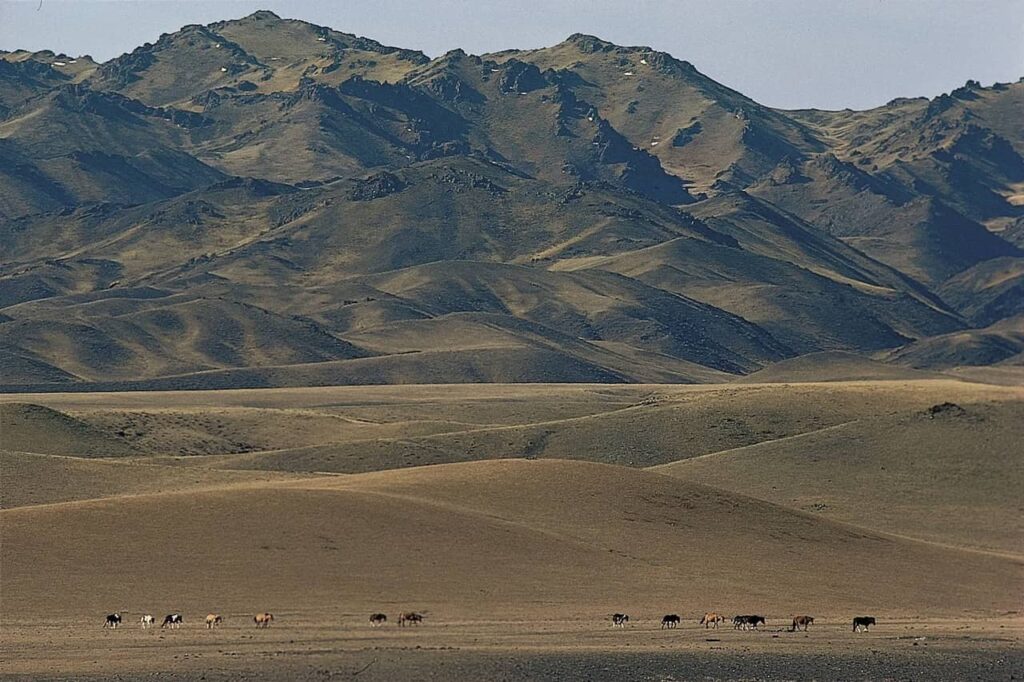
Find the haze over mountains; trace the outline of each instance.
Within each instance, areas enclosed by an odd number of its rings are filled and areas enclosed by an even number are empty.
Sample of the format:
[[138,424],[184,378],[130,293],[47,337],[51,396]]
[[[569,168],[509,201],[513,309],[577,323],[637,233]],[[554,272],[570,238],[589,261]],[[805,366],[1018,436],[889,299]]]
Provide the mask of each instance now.
[[645,47],[620,47],[583,34],[546,49],[473,56],[457,50],[437,58],[260,11],[242,19],[184,28],[104,64],[48,52],[0,52],[0,384],[12,387],[220,388],[359,383],[501,382],[722,382],[798,358],[873,357],[880,373],[1024,364],[1024,91],[1024,84],[967,85],[933,100],[907,98],[870,111],[780,111],[767,108],[701,74],[689,63]]

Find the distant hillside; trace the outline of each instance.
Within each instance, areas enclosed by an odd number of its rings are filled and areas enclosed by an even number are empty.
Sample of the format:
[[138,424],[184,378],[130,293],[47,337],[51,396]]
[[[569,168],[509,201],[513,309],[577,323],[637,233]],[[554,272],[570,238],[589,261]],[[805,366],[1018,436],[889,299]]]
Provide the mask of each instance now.
[[458,50],[436,57],[261,11],[241,19],[187,27],[103,64],[52,52],[0,51],[0,387],[219,388],[345,383],[586,382],[693,382],[730,380],[803,355],[811,358],[778,373],[887,376],[885,366],[859,364],[847,354],[939,369],[1007,362],[1018,336],[999,324],[1021,314],[1024,210],[1024,82],[983,87],[974,82],[933,100],[903,98],[871,111],[778,111],[763,106],[700,73],[691,63],[647,47],[622,47],[579,33],[549,48],[474,56]]

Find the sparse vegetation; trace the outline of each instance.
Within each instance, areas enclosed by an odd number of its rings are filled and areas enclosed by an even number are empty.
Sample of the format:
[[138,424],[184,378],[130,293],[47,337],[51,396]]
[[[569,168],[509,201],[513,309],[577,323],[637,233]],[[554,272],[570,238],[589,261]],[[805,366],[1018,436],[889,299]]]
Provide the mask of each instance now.
[[1011,678],[1020,667],[1024,402],[1024,82],[984,86],[976,80],[934,99],[899,98],[870,111],[779,111],[762,106],[669,54],[579,34],[548,48],[474,56],[457,49],[436,58],[262,11],[240,19],[186,27],[103,64],[48,52],[0,52],[0,567],[6,674],[40,678],[365,679],[662,679],[891,677],[911,679]]

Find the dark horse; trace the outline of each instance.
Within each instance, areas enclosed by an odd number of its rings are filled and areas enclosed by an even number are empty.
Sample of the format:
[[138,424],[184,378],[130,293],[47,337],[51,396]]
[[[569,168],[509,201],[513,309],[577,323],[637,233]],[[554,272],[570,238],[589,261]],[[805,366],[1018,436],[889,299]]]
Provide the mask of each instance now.
[[734,629],[752,629],[756,630],[759,624],[765,624],[766,620],[763,616],[753,615],[741,615],[733,618]]
[[176,613],[166,615],[161,625],[161,628],[168,627],[175,629],[179,627],[183,622],[183,615]]
[[877,624],[875,617],[861,616],[853,618],[853,632],[857,632],[861,629],[867,632],[869,626]]
[[423,615],[415,612],[405,612],[398,615],[398,625],[403,628],[407,623],[411,625],[418,625],[423,622],[424,617]]

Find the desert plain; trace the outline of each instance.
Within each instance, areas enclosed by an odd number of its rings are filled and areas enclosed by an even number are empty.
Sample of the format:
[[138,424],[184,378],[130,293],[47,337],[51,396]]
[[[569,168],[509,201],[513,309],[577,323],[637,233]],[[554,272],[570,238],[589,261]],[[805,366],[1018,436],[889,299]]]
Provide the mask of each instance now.
[[[1010,679],[1022,673],[1020,598],[1024,584],[1021,509],[1024,388],[944,379],[694,385],[441,385],[119,393],[8,394],[2,396],[2,675],[43,679],[394,679],[401,677],[457,679]],[[763,614],[768,621],[758,632],[698,626],[704,611]],[[141,614],[184,614],[180,629],[140,628]],[[422,625],[399,628],[394,620],[402,610],[424,613]],[[856,615],[873,615],[879,622],[867,633],[850,632]],[[788,631],[793,614],[814,615],[807,633]],[[265,610],[276,616],[268,630],[254,629],[252,615]],[[116,631],[102,627],[104,615],[117,611],[125,621]],[[224,616],[223,626],[209,631],[202,622],[208,612]],[[368,614],[380,611],[390,618],[384,627],[370,628]],[[661,629],[661,617],[680,614],[679,628]],[[630,614],[628,627],[612,628],[610,615]]]

